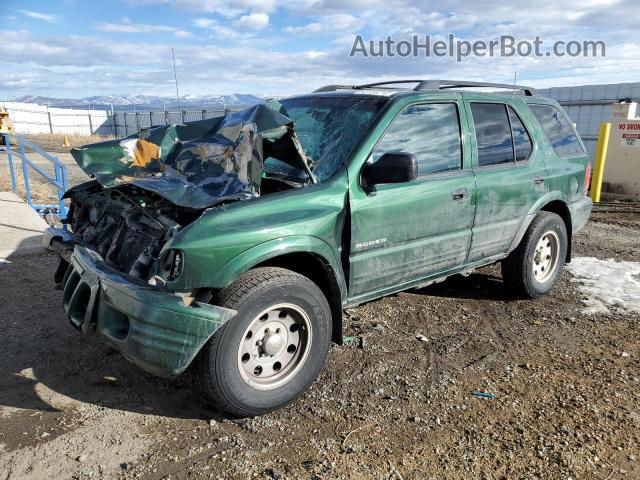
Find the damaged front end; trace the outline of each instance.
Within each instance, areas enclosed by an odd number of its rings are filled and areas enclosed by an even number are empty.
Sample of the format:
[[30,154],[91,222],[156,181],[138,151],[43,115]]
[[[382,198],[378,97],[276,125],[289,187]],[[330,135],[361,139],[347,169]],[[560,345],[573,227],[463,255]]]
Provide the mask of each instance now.
[[[50,246],[61,255],[62,265],[56,273],[55,281],[60,282],[65,269],[65,263],[69,263],[75,245],[83,246],[98,254],[106,264],[118,271],[131,277],[148,281],[153,285],[172,275],[173,258],[167,259],[163,248],[172,237],[182,228],[200,216],[202,210],[176,206],[158,195],[135,186],[129,185],[109,189],[105,189],[95,180],[73,188],[64,195],[71,200],[67,221],[72,233],[55,230],[56,236],[50,240]],[[169,261],[170,265],[165,265],[161,260]]]
[[[60,262],[54,280],[62,287],[64,308],[72,324],[84,332],[95,330],[102,339],[145,370],[160,376],[170,377],[183,372],[203,345],[222,324],[234,315],[234,311],[200,302],[195,291],[171,291],[165,284],[181,274],[181,252],[170,248],[173,238],[211,207],[257,197],[261,191],[263,159],[264,154],[293,164],[309,173],[309,181],[313,183],[313,175],[294,132],[289,118],[263,105],[217,118],[184,124],[153,128],[137,136],[95,144],[72,150],[72,154],[82,169],[95,179],[66,191],[65,198],[70,200],[69,213],[65,222],[71,230],[50,228],[45,235],[44,245],[60,254]],[[284,182],[280,188],[292,188]]]
[[67,221],[72,231],[51,228],[45,233],[44,244],[61,255],[54,279],[60,285],[64,309],[72,325],[85,333],[95,331],[104,342],[117,349],[128,359],[149,372],[162,377],[173,377],[183,372],[213,333],[237,312],[194,300],[190,292],[169,291],[163,284],[179,273],[180,261],[175,251],[168,248],[174,235],[201,214],[200,210],[176,206],[159,196],[130,185],[107,189],[93,181],[75,187],[65,195],[72,200]]

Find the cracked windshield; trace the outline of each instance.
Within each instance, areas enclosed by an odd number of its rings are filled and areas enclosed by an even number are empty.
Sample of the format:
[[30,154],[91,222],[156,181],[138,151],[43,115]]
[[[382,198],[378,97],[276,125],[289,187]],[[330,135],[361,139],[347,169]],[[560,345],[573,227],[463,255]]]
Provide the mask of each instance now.
[[[312,170],[319,182],[330,178],[344,162],[354,147],[388,99],[377,97],[359,97],[317,96],[315,97],[298,97],[280,101],[281,112],[293,120],[296,133],[304,149],[305,153],[312,163]],[[307,176],[303,169],[290,165],[272,157],[265,160],[265,172],[307,179]]]

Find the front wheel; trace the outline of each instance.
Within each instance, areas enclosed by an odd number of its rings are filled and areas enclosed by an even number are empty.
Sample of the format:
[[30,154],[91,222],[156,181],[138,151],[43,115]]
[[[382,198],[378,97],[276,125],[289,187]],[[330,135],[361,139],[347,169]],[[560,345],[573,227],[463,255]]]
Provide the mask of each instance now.
[[565,224],[561,217],[551,212],[540,212],[533,220],[520,244],[501,264],[502,276],[506,286],[518,296],[526,298],[537,298],[549,292],[556,283],[565,262],[568,244],[568,237]]
[[245,417],[263,414],[288,404],[305,391],[321,371],[330,345],[332,325],[330,307],[321,290],[308,278],[283,268],[268,267],[255,269],[244,274],[234,283],[220,292],[215,301],[217,305],[237,310],[238,314],[217,331],[205,346],[199,356],[199,376],[202,387],[214,403],[222,410],[232,415]]

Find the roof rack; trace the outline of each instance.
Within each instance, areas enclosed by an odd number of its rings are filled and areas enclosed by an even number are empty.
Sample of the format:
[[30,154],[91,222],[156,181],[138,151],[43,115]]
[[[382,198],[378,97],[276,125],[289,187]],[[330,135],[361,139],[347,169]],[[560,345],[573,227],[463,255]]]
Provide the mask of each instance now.
[[521,90],[527,96],[532,96],[536,94],[535,88],[526,86],[510,84],[464,81],[448,80],[395,80],[359,85],[330,85],[319,88],[314,92],[323,92],[334,91],[340,89],[366,89],[406,83],[417,83],[418,85],[413,89],[414,91],[437,90],[472,87],[493,88],[515,90]]

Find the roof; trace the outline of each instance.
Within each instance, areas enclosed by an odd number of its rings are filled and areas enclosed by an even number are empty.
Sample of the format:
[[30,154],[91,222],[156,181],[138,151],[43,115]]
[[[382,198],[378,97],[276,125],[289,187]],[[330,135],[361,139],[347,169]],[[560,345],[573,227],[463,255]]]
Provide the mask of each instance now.
[[[534,96],[536,92],[534,88],[522,85],[452,80],[394,80],[358,85],[328,85],[315,90],[314,93],[334,92],[343,91],[355,93],[355,92],[364,91],[370,92],[374,95],[390,95],[394,93],[405,93],[411,91],[417,92],[438,91],[461,88],[485,88],[509,90],[517,90],[526,96]],[[418,84],[413,88],[407,88],[399,87],[396,85],[411,84],[413,83]]]

